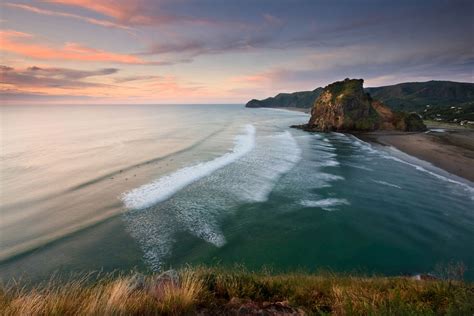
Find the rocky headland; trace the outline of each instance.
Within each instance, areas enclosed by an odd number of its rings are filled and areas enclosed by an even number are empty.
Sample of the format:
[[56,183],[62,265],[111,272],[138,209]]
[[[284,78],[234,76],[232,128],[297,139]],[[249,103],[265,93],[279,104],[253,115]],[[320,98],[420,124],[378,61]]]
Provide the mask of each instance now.
[[324,88],[322,92],[316,100],[311,110],[311,118],[307,124],[291,126],[309,131],[326,132],[334,131],[345,132],[364,132],[380,130],[414,132],[427,130],[420,116],[415,113],[395,112],[381,102],[372,98],[369,93],[365,92],[363,86],[363,79],[345,79],[345,80],[332,83]]

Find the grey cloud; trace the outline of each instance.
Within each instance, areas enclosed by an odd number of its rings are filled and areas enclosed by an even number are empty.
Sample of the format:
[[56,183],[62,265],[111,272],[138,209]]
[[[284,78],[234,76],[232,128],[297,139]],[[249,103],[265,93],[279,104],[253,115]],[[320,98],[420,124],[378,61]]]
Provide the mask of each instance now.
[[23,70],[19,70],[6,66],[0,66],[0,74],[1,72],[0,82],[6,84],[11,84],[20,87],[50,87],[73,88],[78,88],[98,86],[107,86],[103,84],[87,82],[81,80],[83,79],[96,76],[104,76],[116,73],[120,70],[114,68],[110,68],[88,71],[60,68],[42,68],[34,66]]
[[134,81],[139,81],[148,80],[159,79],[163,78],[161,76],[143,75],[139,76],[131,76],[116,78],[114,81],[117,83],[124,83]]

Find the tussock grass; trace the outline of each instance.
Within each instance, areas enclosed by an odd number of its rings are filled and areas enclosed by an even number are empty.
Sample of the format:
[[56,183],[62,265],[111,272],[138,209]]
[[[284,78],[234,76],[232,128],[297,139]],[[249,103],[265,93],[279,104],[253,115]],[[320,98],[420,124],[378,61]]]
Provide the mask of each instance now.
[[242,268],[232,269],[198,267],[145,276],[137,273],[105,276],[92,283],[87,277],[79,278],[66,282],[53,281],[33,288],[23,288],[18,284],[3,286],[0,290],[0,315],[132,315],[241,314],[251,311],[271,315],[286,314],[331,315],[474,315],[474,284],[456,280],[428,280],[420,281],[405,277],[362,277],[324,273],[313,274],[301,273],[274,274],[262,272],[249,272]]

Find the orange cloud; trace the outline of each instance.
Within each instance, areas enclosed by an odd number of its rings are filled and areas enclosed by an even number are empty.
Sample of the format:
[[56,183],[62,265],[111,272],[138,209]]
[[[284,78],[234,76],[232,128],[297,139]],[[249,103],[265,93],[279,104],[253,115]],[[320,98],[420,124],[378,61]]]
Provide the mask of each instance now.
[[172,23],[193,23],[203,25],[211,25],[222,24],[222,22],[218,22],[214,20],[197,18],[191,16],[175,15],[159,10],[159,1],[151,0],[65,0],[43,0],[43,1],[56,4],[79,7],[87,10],[96,12],[108,17],[113,18],[122,25],[156,25]]
[[106,16],[112,17],[119,21],[128,22],[134,24],[152,24],[152,18],[139,13],[141,10],[146,12],[146,8],[141,8],[140,1],[102,0],[44,0],[48,2],[79,7],[100,13]]
[[10,30],[0,31],[1,50],[12,53],[36,59],[63,60],[69,60],[89,62],[106,62],[130,64],[146,64],[147,62],[137,57],[132,55],[115,53],[107,51],[95,49],[83,46],[77,43],[67,43],[61,47],[55,48],[40,44],[32,43],[33,35]]

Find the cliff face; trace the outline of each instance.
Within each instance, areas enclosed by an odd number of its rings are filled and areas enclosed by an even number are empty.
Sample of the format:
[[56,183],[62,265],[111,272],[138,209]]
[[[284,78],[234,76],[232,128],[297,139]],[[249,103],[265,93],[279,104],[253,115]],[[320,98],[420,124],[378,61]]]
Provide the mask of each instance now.
[[304,129],[318,131],[370,131],[382,129],[387,130],[420,131],[426,128],[417,114],[395,113],[379,101],[373,100],[369,94],[363,91],[363,79],[346,79],[343,81],[335,82],[327,86],[315,102],[311,112],[311,117],[307,125],[303,126]]

